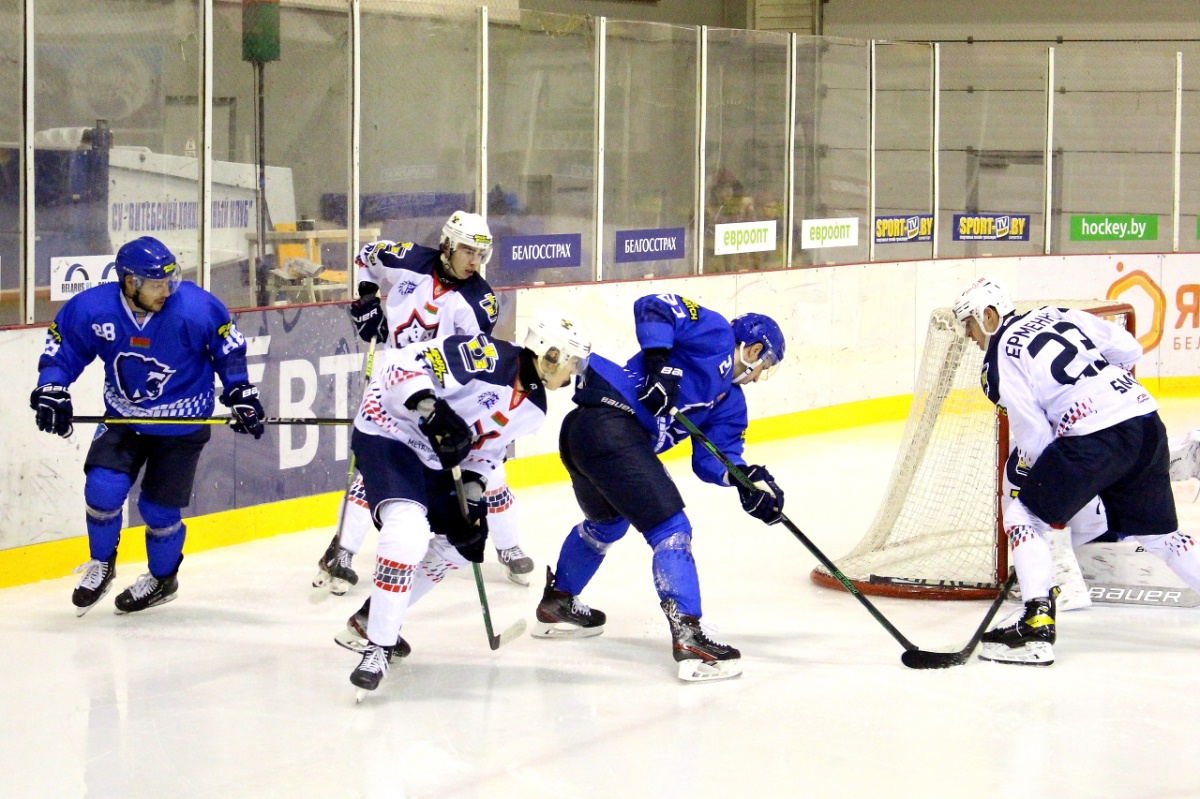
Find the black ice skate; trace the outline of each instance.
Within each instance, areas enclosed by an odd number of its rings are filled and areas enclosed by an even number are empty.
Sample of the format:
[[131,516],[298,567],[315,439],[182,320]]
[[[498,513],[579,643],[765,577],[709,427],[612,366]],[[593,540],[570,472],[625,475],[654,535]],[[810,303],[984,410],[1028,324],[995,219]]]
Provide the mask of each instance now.
[[353,553],[340,546],[340,538],[335,535],[324,554],[318,561],[319,571],[312,583],[314,589],[327,586],[332,594],[339,596],[346,594],[351,586],[357,584],[358,578],[356,573],[351,567]]
[[531,634],[535,637],[549,638],[591,637],[603,633],[606,617],[603,612],[589,608],[576,597],[555,588],[554,574],[548,566],[546,572],[546,584],[542,598],[537,607],[535,615],[536,620],[534,629]]
[[[363,653],[368,645],[367,628],[369,615],[369,597],[365,604],[347,620],[346,627],[334,636],[335,643],[344,648],[357,653]],[[392,652],[392,657],[405,658],[411,654],[411,646],[400,636]]]
[[386,647],[372,643],[368,643],[359,666],[350,674],[350,682],[357,687],[356,701],[360,703],[368,691],[374,691],[387,674],[391,659],[393,655],[393,647]]
[[176,598],[178,587],[177,577],[175,573],[160,579],[148,573],[140,576],[135,583],[119,594],[115,600],[116,612],[119,615],[140,611],[172,601]]
[[1053,586],[1049,598],[1036,598],[1026,602],[1021,617],[1011,624],[1002,624],[985,633],[982,639],[981,660],[1020,665],[1048,666],[1054,662],[1053,645],[1056,640],[1056,599],[1060,591],[1059,586]]
[[525,554],[519,545],[504,549],[497,549],[497,555],[500,562],[505,568],[507,576],[512,582],[525,586],[530,584],[528,575],[532,573],[534,566],[533,560]]
[[76,608],[77,617],[83,616],[102,598],[108,593],[111,588],[115,574],[116,552],[109,560],[103,561],[92,559],[73,570],[77,572],[83,571],[84,575],[73,592],[72,601]]
[[673,639],[673,657],[678,663],[678,677],[686,681],[702,681],[724,679],[741,675],[740,651],[733,647],[715,642],[710,639],[702,627],[698,617],[680,614],[675,600],[669,598],[662,601],[661,605],[668,621]]

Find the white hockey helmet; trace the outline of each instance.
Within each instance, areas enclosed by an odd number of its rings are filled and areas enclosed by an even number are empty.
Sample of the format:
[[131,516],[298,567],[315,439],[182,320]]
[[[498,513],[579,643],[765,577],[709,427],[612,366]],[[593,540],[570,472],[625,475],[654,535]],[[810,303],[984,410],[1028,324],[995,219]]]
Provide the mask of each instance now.
[[994,308],[1001,320],[1016,310],[1008,292],[1000,282],[994,278],[980,277],[961,293],[953,307],[954,316],[964,328],[969,318],[974,318],[980,330],[989,336],[996,331],[988,331],[984,322],[984,312],[989,307]]
[[591,342],[567,319],[560,316],[546,316],[534,320],[530,325],[523,346],[533,352],[537,357],[538,368],[544,378],[558,374],[565,370],[570,374],[581,374],[586,367],[591,350]]
[[465,245],[480,251],[482,264],[486,265],[492,256],[493,238],[486,222],[479,214],[458,210],[451,215],[442,228],[441,246],[447,258],[458,245]]

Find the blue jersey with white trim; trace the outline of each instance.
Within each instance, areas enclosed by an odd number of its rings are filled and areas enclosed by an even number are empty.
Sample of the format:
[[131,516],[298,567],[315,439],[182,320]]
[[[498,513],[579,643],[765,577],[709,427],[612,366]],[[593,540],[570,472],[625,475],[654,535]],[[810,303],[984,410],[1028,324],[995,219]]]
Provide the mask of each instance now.
[[[105,364],[104,399],[107,415],[129,418],[158,418],[210,416],[214,408],[214,374],[219,375],[224,386],[248,382],[244,340],[224,305],[209,292],[185,280],[158,311],[136,317],[121,292],[120,282],[102,284],[74,296],[62,307],[48,330],[45,349],[38,362],[38,385],[55,384],[70,386],[97,356]],[[186,435],[198,429],[197,425],[158,425],[133,425],[139,433],[164,436]]]
[[[748,412],[742,388],[732,383],[733,361],[736,343],[731,325],[722,315],[678,295],[660,294],[641,297],[634,304],[636,336],[642,349],[669,348],[668,363],[683,370],[675,406],[736,464],[743,465],[744,434],[748,423]],[[638,400],[645,383],[644,354],[641,350],[621,366],[598,355],[591,355],[589,366],[620,393],[653,440],[654,452],[662,453],[688,437],[687,429],[670,417],[653,417]],[[722,484],[726,469],[705,448],[696,445],[693,452],[693,470],[704,481]]]

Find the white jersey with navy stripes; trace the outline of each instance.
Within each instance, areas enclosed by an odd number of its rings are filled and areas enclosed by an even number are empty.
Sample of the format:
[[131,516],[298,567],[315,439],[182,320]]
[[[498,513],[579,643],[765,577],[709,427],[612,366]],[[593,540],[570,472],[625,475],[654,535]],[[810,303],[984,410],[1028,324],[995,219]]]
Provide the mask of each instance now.
[[982,387],[988,398],[1008,413],[1010,436],[1030,466],[1048,445],[1059,436],[1083,436],[1159,409],[1156,402],[1130,372],[1143,353],[1140,343],[1124,328],[1083,311],[1048,306],[1006,319],[990,338],[981,374]]

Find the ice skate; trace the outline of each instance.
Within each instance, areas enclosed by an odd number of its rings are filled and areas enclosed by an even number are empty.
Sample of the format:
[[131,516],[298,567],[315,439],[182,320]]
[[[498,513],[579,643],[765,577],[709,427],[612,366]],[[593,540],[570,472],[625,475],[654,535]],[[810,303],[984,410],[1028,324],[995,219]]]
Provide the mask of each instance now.
[[350,682],[356,686],[356,702],[361,702],[369,691],[374,691],[387,674],[391,659],[393,655],[393,647],[386,647],[369,642],[363,653],[362,660],[350,676]]
[[731,678],[741,674],[740,651],[733,647],[715,642],[708,637],[697,617],[680,614],[675,600],[669,598],[662,601],[661,605],[669,623],[673,641],[673,657],[678,663],[678,677],[686,681],[705,681]]
[[542,598],[537,607],[535,616],[536,620],[532,636],[542,638],[568,638],[589,637],[599,635],[603,632],[606,618],[603,612],[589,608],[576,597],[556,589],[552,570],[547,566],[546,573],[546,584]]
[[523,586],[528,586],[530,582],[529,576],[534,568],[534,562],[523,551],[519,545],[504,549],[497,549],[497,555],[500,562],[505,568],[508,579],[513,582]]
[[82,617],[101,599],[108,593],[111,588],[115,575],[116,553],[108,561],[90,560],[76,568],[74,572],[84,572],[84,575],[73,592],[72,601],[76,608],[76,617]]
[[[334,636],[335,643],[346,649],[360,654],[365,651],[369,643],[367,636],[368,613],[369,605],[365,605],[347,620],[346,627]],[[411,654],[411,646],[400,636],[392,652],[392,657],[404,658]]]
[[351,586],[357,584],[358,576],[351,566],[353,554],[346,549],[340,546],[339,537],[335,535],[324,554],[318,561],[319,571],[312,583],[314,589],[327,586],[332,594],[339,596],[346,594]]
[[172,601],[176,598],[178,586],[176,574],[172,574],[161,579],[155,578],[151,573],[140,575],[135,583],[119,594],[115,600],[116,614],[121,615],[139,611]]
[[1056,640],[1056,598],[1060,591],[1056,586],[1051,589],[1049,598],[1038,598],[1027,601],[1019,619],[1010,624],[1002,623],[982,636],[981,660],[1020,665],[1048,666],[1054,662],[1053,645]]

